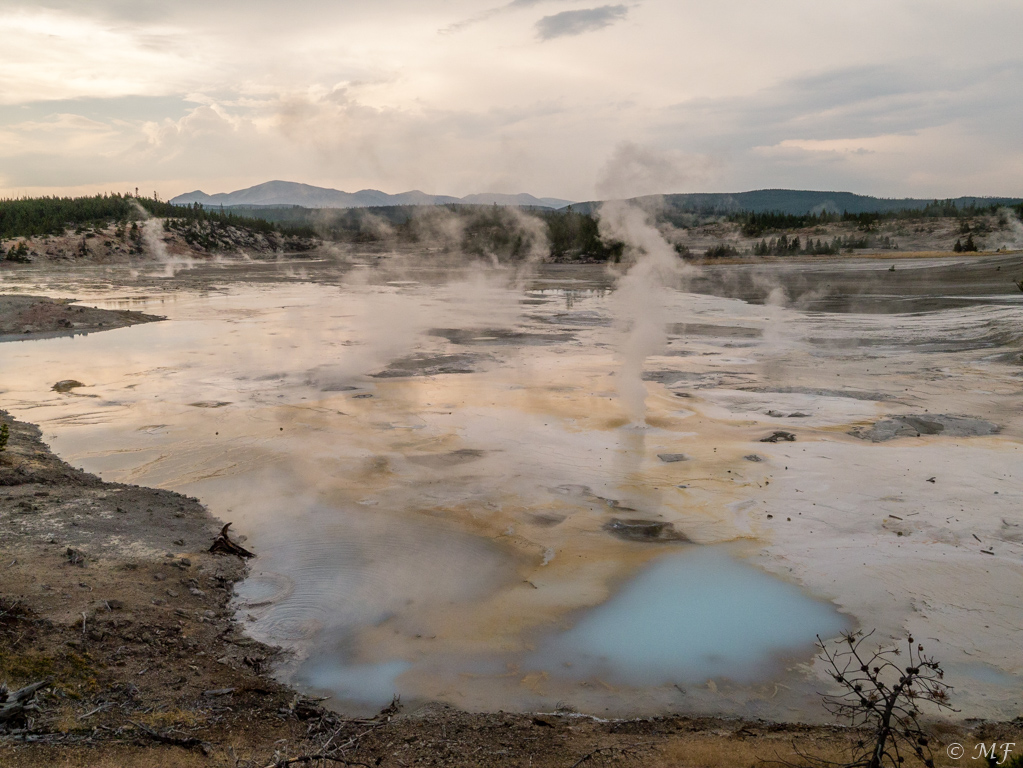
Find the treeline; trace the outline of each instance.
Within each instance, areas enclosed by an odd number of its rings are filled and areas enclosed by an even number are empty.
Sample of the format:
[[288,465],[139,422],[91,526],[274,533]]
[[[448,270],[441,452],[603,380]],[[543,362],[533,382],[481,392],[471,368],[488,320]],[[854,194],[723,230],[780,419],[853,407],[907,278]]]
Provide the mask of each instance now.
[[807,228],[839,222],[853,222],[863,231],[873,231],[880,222],[902,220],[917,220],[931,218],[966,218],[994,214],[1007,207],[1015,212],[1018,217],[1023,218],[1023,204],[1005,206],[996,204],[981,206],[973,204],[959,208],[953,200],[933,201],[923,208],[881,212],[859,213],[843,212],[839,214],[826,211],[803,214],[794,214],[775,212],[751,212],[747,211],[731,213],[726,216],[726,220],[739,224],[743,235],[749,237],[761,237],[765,232]]
[[196,229],[212,229],[230,227],[249,230],[265,234],[278,234],[298,236],[314,236],[312,228],[296,226],[269,221],[265,218],[240,215],[230,211],[205,208],[198,203],[181,206],[151,198],[133,198],[150,216],[168,219],[172,227],[179,229],[184,225],[193,223],[210,225]]
[[897,243],[887,236],[875,240],[868,236],[855,237],[851,235],[846,237],[838,236],[829,241],[808,237],[803,242],[799,236],[791,238],[783,234],[777,238],[763,239],[752,246],[751,253],[758,256],[815,255],[836,255],[846,251],[869,248],[897,249]]
[[599,234],[597,218],[590,214],[564,210],[536,209],[522,210],[506,206],[450,204],[440,206],[394,206],[339,209],[309,209],[296,206],[235,208],[249,216],[264,217],[280,226],[313,233],[326,240],[356,244],[387,243],[455,248],[465,253],[514,261],[536,252],[540,232],[544,234],[549,245],[546,258],[555,261],[618,261],[625,247],[619,242],[604,243]]
[[574,212],[570,206],[565,210],[537,212],[536,214],[546,223],[551,259],[555,261],[571,261],[578,260],[619,262],[624,251],[624,243],[617,241],[605,242],[599,235],[597,219],[590,214]]
[[127,220],[135,209],[127,197],[119,195],[97,195],[90,197],[49,197],[0,200],[0,239],[57,234],[62,234],[67,228],[104,227],[115,221]]
[[70,228],[80,233],[86,229],[104,228],[113,224],[125,225],[146,218],[143,210],[151,216],[166,217],[185,222],[202,222],[251,230],[265,234],[272,232],[289,235],[313,235],[312,230],[307,228],[293,228],[272,223],[264,219],[241,216],[228,212],[204,209],[200,206],[177,206],[155,199],[116,194],[85,197],[45,197],[0,200],[0,239],[62,234]]

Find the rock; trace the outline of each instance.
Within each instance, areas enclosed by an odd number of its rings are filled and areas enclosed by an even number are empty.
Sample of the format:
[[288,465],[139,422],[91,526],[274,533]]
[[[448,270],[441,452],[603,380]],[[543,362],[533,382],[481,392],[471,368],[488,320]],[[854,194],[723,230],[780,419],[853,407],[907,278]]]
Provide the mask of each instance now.
[[766,442],[775,443],[783,441],[790,442],[795,441],[796,437],[793,433],[782,431],[775,431],[770,435],[760,439],[760,442]]
[[69,379],[67,380],[61,380],[53,385],[52,390],[61,393],[66,393],[76,388],[82,387],[86,386],[77,380]]
[[756,454],[750,454],[743,457],[744,459],[752,462],[762,462],[763,458]]
[[619,538],[630,541],[645,542],[690,542],[689,538],[675,529],[671,523],[638,519],[629,520],[614,518],[603,526],[604,530]]
[[656,455],[662,462],[669,463],[674,463],[688,460],[690,458],[686,455],[681,453],[661,453]]

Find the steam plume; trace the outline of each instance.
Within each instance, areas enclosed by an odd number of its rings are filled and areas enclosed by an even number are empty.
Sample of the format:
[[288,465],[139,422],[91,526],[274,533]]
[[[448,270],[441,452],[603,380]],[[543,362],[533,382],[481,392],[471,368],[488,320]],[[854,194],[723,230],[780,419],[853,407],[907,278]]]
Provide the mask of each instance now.
[[644,211],[625,202],[613,201],[602,205],[599,212],[599,233],[606,240],[617,240],[625,243],[625,260],[632,265],[619,280],[612,298],[612,306],[619,332],[618,353],[620,364],[617,381],[617,390],[630,421],[639,424],[644,422],[646,389],[642,377],[643,366],[647,357],[662,350],[666,342],[666,325],[668,321],[668,304],[672,289],[679,287],[685,273],[691,269],[682,262],[673,248],[652,224]]

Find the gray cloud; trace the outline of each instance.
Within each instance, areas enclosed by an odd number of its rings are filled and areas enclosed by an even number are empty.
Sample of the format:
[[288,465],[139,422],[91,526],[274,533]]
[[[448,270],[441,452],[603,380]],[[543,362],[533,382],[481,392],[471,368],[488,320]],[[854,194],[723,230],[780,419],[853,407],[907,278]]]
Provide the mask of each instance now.
[[540,38],[545,41],[559,37],[576,35],[606,27],[625,18],[629,9],[623,5],[607,5],[595,8],[561,12],[550,16],[545,16],[536,23],[536,29]]
[[747,97],[695,100],[673,106],[662,127],[665,136],[684,134],[710,146],[735,148],[775,144],[786,139],[825,140],[914,133],[933,127],[984,120],[989,122],[995,114],[1004,119],[1023,114],[1019,101],[1005,97],[1023,77],[1023,61],[1007,61],[950,69],[927,60],[889,65],[875,65],[845,68],[791,79]]
[[440,30],[441,34],[448,34],[461,31],[476,24],[481,23],[501,14],[538,5],[545,2],[556,2],[565,0],[512,0],[506,4],[489,9],[463,20],[450,25]]

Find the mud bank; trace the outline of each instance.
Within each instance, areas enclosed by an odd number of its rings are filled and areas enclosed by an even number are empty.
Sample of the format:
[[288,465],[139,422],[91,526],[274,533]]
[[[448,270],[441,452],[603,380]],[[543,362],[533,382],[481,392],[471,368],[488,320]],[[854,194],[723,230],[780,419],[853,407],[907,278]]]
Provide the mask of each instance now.
[[163,317],[127,310],[108,310],[76,305],[77,299],[56,299],[37,296],[0,294],[0,342],[76,335],[103,330],[107,330],[162,320]]

